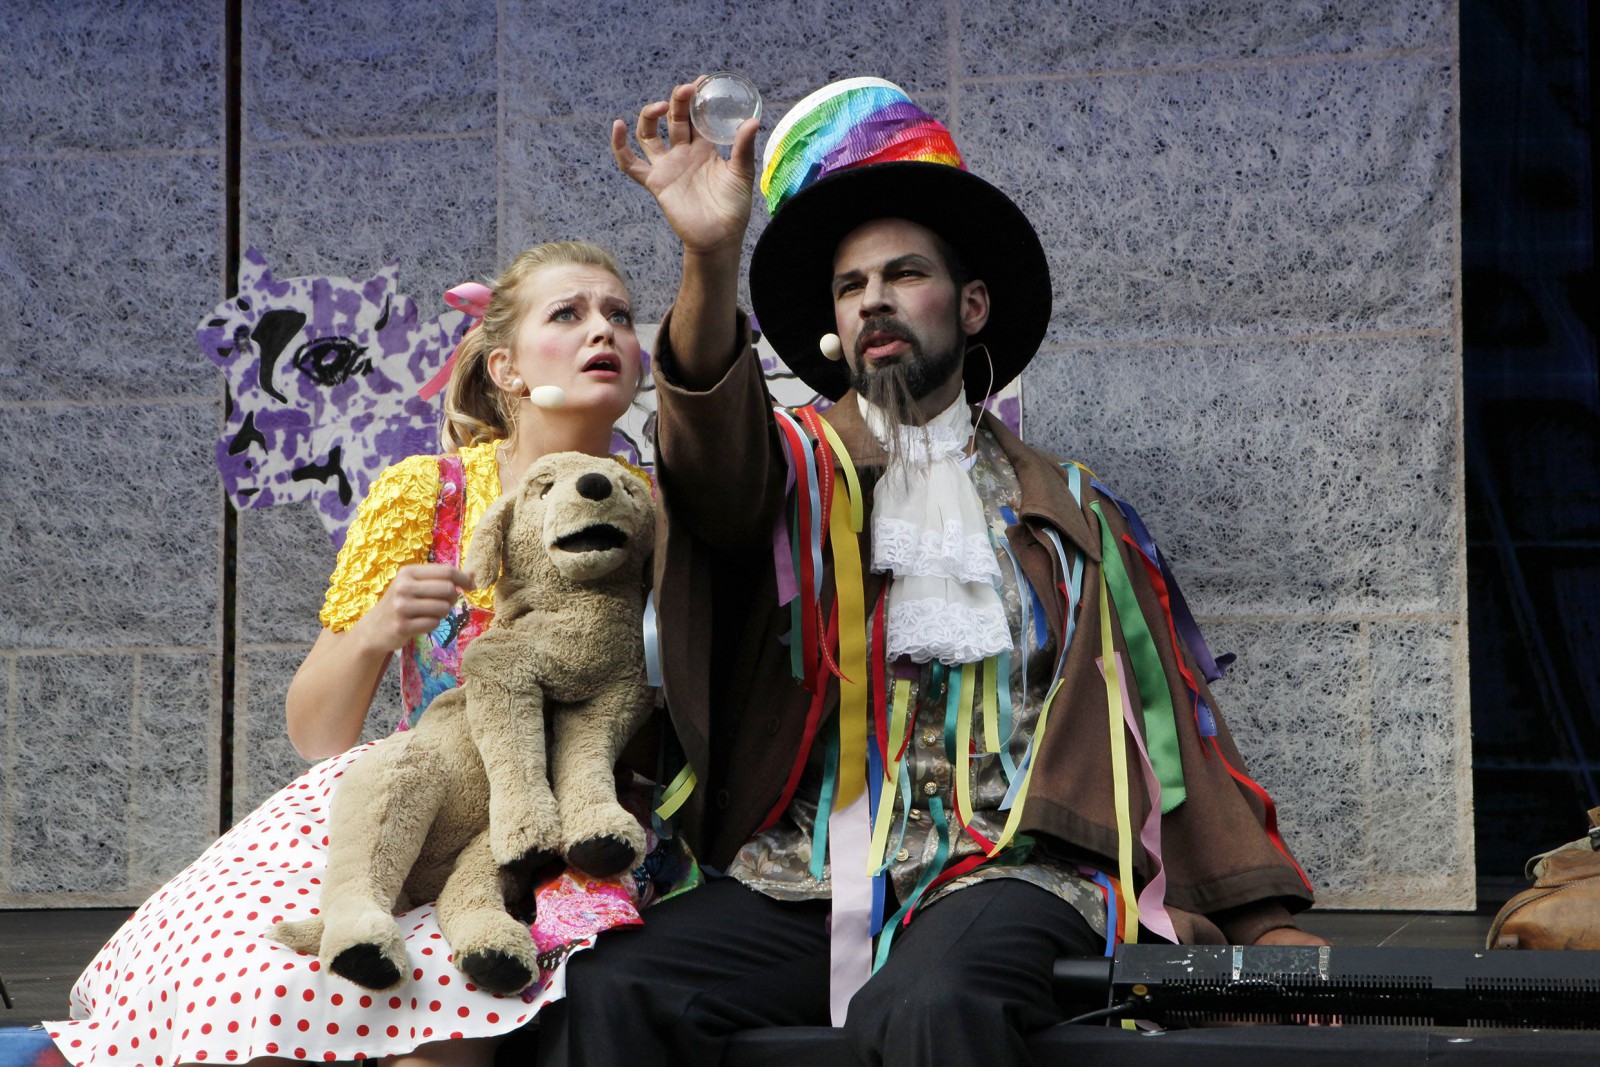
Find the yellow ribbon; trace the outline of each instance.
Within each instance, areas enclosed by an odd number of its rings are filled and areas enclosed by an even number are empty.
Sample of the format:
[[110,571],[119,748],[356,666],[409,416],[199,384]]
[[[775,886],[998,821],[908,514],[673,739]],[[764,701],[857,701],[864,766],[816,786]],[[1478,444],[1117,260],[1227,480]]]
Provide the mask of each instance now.
[[1125,923],[1125,943],[1137,943],[1138,913],[1132,857],[1133,840],[1129,804],[1129,781],[1118,661],[1112,642],[1110,599],[1103,568],[1099,576],[1100,665],[1106,688],[1108,707],[1108,722],[1118,838],[1119,886]]
[[1000,733],[998,715],[998,688],[1000,668],[1000,658],[996,656],[984,660],[982,695],[982,711],[985,742],[985,751],[989,753],[999,753],[1003,743]]
[[[838,784],[834,810],[844,810],[865,788],[868,711],[867,625],[859,541],[851,524],[853,505],[836,486],[832,501],[830,528],[839,623],[840,658],[839,709],[840,744]],[[846,453],[837,453],[847,473],[847,481],[853,482],[853,471]]]
[[955,800],[959,816],[963,825],[968,826],[972,825],[973,816],[970,765],[975,663],[966,663],[961,666],[956,739],[956,773],[954,785]]
[[664,791],[662,803],[657,808],[655,814],[662,819],[668,819],[678,811],[691,795],[697,783],[697,776],[691,767],[686,764]]
[[1034,730],[1031,754],[1023,774],[1023,780],[1002,831],[987,854],[992,858],[1008,846],[1020,827],[1026,801],[1028,797],[1032,772],[1038,761],[1038,756],[1048,721],[1049,712],[1056,696],[1064,681],[1064,677],[1057,677],[1045,696]]
[[868,860],[868,875],[875,876],[884,864],[888,836],[896,798],[901,762],[900,742],[904,738],[909,704],[910,682],[906,679],[897,679],[894,688],[894,696],[886,744],[888,756],[884,766],[884,779],[874,824],[873,835]]
[[850,529],[858,533],[862,531],[864,524],[864,504],[858,476],[849,453],[834,429],[827,421],[819,416],[817,421],[829,443],[843,472],[849,490],[850,502]]

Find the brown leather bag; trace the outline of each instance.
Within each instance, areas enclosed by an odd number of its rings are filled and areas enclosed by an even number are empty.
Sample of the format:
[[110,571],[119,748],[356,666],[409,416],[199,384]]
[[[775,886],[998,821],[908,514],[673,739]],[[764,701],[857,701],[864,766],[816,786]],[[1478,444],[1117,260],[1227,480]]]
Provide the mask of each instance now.
[[1507,902],[1494,919],[1487,940],[1489,949],[1547,949],[1600,950],[1600,806],[1587,812],[1592,826],[1586,837],[1529,859],[1525,872],[1534,885]]

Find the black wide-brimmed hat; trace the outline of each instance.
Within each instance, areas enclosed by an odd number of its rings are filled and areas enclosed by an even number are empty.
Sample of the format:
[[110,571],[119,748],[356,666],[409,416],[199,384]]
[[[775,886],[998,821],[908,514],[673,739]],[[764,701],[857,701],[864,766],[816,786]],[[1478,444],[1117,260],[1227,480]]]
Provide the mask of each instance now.
[[908,219],[938,233],[962,259],[971,277],[986,282],[991,307],[986,326],[973,337],[964,375],[968,397],[974,401],[1014,380],[1032,358],[1046,334],[1052,296],[1048,264],[1036,232],[1018,207],[998,189],[967,171],[947,128],[916,106],[900,88],[879,78],[855,78],[833,83],[804,98],[778,124],[767,144],[760,186],[773,216],[754,249],[750,271],[751,296],[760,329],[786,364],[811,388],[835,401],[848,390],[848,367],[822,355],[819,339],[835,330],[831,283],[835,250],[842,239],[868,220],[891,217]]

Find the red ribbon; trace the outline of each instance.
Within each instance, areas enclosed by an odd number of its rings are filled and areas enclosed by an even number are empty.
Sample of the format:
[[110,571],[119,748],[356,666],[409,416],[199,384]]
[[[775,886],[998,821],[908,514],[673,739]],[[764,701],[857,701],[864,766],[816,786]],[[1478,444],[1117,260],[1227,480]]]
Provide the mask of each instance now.
[[[827,686],[819,686],[813,693],[801,741],[787,780],[778,800],[754,832],[758,835],[773,826],[789,806],[804,770],[820,724],[826,699]],[[835,603],[832,616],[827,627],[826,642],[832,644],[836,642],[838,626],[837,603]]]
[[[813,666],[818,661],[818,624],[820,617],[820,606],[815,594],[815,570],[810,550],[811,532],[810,499],[803,470],[797,473],[797,520],[796,538],[799,548],[800,571],[799,592],[800,602],[798,614],[801,621],[802,661],[805,683],[808,689],[814,687]],[[803,437],[786,420],[778,419],[776,424],[789,441],[791,454],[796,457],[797,465],[804,462],[808,454]]]

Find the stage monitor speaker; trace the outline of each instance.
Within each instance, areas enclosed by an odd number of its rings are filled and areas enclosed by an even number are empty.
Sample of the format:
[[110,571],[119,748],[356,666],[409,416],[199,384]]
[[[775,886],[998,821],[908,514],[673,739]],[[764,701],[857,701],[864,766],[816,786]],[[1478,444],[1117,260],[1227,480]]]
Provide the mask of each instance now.
[[1316,1022],[1361,1025],[1600,1029],[1600,951],[1481,951],[1452,949],[1135,944],[1119,946],[1114,959],[1062,959],[1055,966],[1056,989],[1063,1002],[1081,1005],[1097,1000],[1106,1006],[1094,1016],[1147,1020],[1169,1026],[1228,1021],[1270,1023]]

